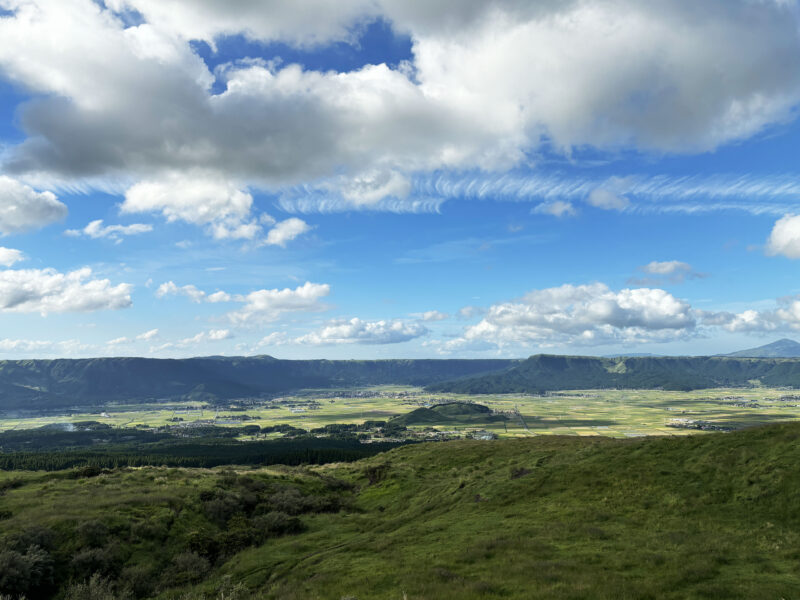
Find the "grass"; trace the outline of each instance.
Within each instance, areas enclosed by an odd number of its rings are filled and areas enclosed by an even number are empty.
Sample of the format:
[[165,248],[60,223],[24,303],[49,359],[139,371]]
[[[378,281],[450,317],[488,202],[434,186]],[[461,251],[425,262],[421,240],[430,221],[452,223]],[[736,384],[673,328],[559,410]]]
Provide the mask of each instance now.
[[[702,436],[613,439],[603,437],[543,436],[482,442],[468,440],[406,446],[361,462],[308,468],[236,469],[256,478],[294,483],[310,490],[324,481],[350,481],[356,488],[349,508],[336,512],[304,515],[305,533],[275,538],[213,565],[208,578],[187,593],[188,588],[162,591],[161,600],[212,598],[228,581],[243,585],[255,598],[417,600],[481,598],[515,599],[646,598],[795,598],[800,588],[800,423],[786,423]],[[170,526],[166,545],[191,538],[191,531],[205,526],[195,507],[199,493],[219,485],[221,470],[147,468],[112,472],[88,479],[70,479],[66,474],[0,473],[0,488],[16,477],[20,480],[0,497],[0,508],[12,513],[3,523],[4,536],[34,522],[67,532],[78,520],[101,519],[114,531],[128,531],[130,524],[161,519]],[[145,561],[164,549],[130,543],[128,561]]]
[[[358,505],[362,512],[340,517],[319,517],[303,540],[288,540],[244,553],[223,570],[274,598],[419,598],[790,598],[800,589],[798,514],[792,507],[800,498],[800,478],[796,471],[798,426],[791,425],[684,439],[613,440],[556,437],[483,443],[470,441],[402,448],[368,462],[387,465],[385,481],[362,489]],[[350,467],[350,476],[359,478],[358,467]]]

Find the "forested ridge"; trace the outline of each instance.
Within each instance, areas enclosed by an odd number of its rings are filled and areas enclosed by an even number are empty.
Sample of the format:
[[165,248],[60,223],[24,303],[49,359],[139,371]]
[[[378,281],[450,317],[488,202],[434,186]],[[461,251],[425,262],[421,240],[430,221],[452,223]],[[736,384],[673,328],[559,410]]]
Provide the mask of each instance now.
[[113,402],[130,402],[184,400],[219,402],[235,398],[263,397],[303,388],[355,387],[388,384],[423,386],[433,382],[481,374],[504,369],[518,362],[514,360],[379,360],[281,360],[266,356],[249,357],[214,357],[183,359],[112,358],[0,361],[0,409],[42,409],[97,405]]
[[429,391],[475,394],[510,393],[542,393],[548,391],[586,389],[641,389],[690,390],[707,388],[748,386],[754,383],[770,386],[800,387],[800,359],[711,357],[620,357],[614,358],[552,355],[541,354],[533,356],[502,371],[458,380],[432,383],[427,386]]

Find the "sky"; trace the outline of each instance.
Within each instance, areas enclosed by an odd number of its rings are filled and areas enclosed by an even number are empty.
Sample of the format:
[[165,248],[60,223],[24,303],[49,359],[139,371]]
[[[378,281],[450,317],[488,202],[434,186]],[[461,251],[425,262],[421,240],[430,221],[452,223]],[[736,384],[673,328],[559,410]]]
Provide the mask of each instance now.
[[787,337],[800,338],[800,119],[800,10],[794,0],[457,0],[104,0],[0,0],[0,358],[238,355],[336,359],[524,357],[535,353],[700,355],[730,352]]

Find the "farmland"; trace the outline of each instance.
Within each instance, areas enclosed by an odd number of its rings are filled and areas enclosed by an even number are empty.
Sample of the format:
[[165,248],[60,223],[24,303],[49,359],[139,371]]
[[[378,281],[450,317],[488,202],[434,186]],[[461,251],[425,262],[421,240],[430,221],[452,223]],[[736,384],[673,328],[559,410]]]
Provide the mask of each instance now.
[[[196,424],[214,424],[229,427],[257,425],[263,428],[283,424],[309,430],[337,423],[348,424],[387,420],[420,407],[449,402],[471,402],[487,406],[495,413],[503,413],[508,417],[477,424],[474,420],[435,427],[461,434],[479,427],[503,437],[524,437],[543,435],[603,436],[621,438],[648,435],[683,435],[714,430],[730,430],[765,423],[800,419],[800,397],[790,390],[762,387],[730,388],[690,391],[636,390],[582,390],[555,392],[542,396],[516,394],[500,395],[468,395],[427,392],[417,387],[379,386],[336,390],[310,389],[268,400],[244,399],[225,406],[212,406],[199,402],[183,402],[168,404],[108,404],[104,406],[51,412],[44,415],[19,411],[0,414],[0,431],[27,429],[57,424],[65,425],[90,420],[117,427],[190,427]],[[411,430],[422,430],[424,425],[410,425]]]

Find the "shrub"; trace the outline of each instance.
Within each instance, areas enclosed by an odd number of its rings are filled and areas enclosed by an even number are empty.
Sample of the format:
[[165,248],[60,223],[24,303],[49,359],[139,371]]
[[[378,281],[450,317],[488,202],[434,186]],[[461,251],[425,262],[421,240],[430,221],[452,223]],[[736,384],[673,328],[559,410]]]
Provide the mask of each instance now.
[[165,572],[167,585],[172,586],[176,586],[196,583],[202,580],[208,572],[210,567],[208,560],[193,552],[187,552],[176,555],[173,559],[171,567]]
[[97,520],[91,520],[80,523],[76,528],[75,533],[83,546],[87,546],[93,548],[98,548],[106,544],[109,533],[108,528],[101,522]]
[[102,577],[98,574],[94,574],[87,580],[83,582],[70,585],[67,589],[63,600],[129,600],[132,596],[127,592],[116,593],[114,585],[111,581]]

